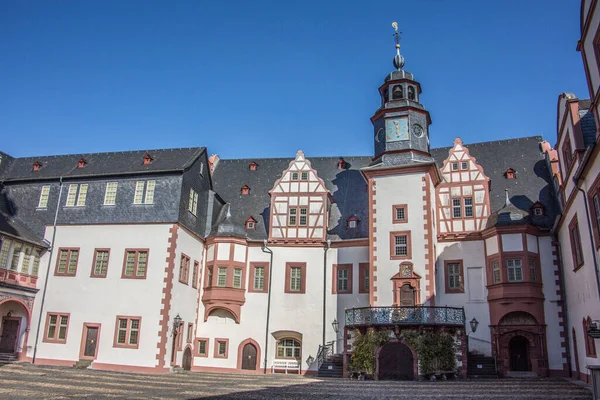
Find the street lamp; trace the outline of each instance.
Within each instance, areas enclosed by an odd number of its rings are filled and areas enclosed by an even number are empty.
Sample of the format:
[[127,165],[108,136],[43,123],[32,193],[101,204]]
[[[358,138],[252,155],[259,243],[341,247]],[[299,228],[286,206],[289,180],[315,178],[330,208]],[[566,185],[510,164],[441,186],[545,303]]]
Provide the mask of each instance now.
[[475,333],[479,324],[475,317],[470,321],[470,326],[473,333]]
[[309,356],[306,360],[307,365],[310,367],[314,361],[314,357],[311,356],[313,355],[309,355]]
[[337,320],[338,319],[334,319],[333,323],[332,321],[332,326],[335,332],[338,333],[339,333],[339,324]]
[[174,330],[179,328],[180,324],[182,320],[182,319],[178,313],[177,315],[173,321],[173,326]]

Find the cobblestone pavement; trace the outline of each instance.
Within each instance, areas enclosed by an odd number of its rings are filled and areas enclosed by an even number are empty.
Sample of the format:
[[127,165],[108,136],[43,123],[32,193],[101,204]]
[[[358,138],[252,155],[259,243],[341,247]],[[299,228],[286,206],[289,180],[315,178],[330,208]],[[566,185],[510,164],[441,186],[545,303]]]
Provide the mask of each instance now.
[[110,398],[133,399],[336,399],[408,399],[412,400],[441,399],[558,400],[592,400],[590,390],[559,379],[472,380],[437,382],[352,381],[344,380],[322,380],[282,374],[274,375],[245,375],[190,373],[163,375],[142,375],[53,367],[32,366],[28,364],[13,364],[0,367],[0,399],[106,399]]

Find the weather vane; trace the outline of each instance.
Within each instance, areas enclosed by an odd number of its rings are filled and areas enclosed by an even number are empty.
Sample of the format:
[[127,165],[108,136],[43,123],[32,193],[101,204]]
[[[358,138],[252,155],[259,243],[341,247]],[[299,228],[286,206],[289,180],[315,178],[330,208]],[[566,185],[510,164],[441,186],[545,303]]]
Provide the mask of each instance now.
[[402,32],[398,32],[398,26],[397,22],[393,22],[392,25],[395,31],[394,35],[395,39],[396,55],[394,58],[394,66],[395,66],[397,70],[401,70],[404,65],[404,58],[400,53],[400,36]]

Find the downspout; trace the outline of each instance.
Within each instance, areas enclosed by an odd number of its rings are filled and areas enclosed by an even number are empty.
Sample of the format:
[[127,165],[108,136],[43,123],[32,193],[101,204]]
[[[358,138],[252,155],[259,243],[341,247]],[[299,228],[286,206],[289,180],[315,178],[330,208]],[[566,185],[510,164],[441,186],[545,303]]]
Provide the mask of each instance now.
[[34,345],[34,350],[32,360],[32,364],[35,364],[36,357],[42,318],[44,305],[46,296],[49,277],[51,265],[52,256],[54,251],[54,247],[56,234],[56,228],[59,210],[61,202],[62,193],[63,185],[63,176],[60,176],[59,181],[59,194],[56,208],[55,213],[53,225],[53,231],[51,245],[48,260],[46,273],[42,295],[39,313],[38,323],[36,333],[36,337]]
[[323,281],[323,304],[322,317],[323,321],[322,336],[322,346],[325,347],[326,341],[326,299],[327,289],[326,291],[327,285],[327,252],[331,244],[331,240],[328,239],[324,248],[323,274],[324,278]]
[[271,299],[272,272],[273,270],[273,253],[271,249],[267,245],[267,240],[263,240],[263,245],[261,249],[264,253],[269,253],[270,255],[269,273],[268,290],[267,314],[266,317],[265,338],[264,365],[264,374],[268,373],[267,372],[268,348],[269,330],[270,309]]

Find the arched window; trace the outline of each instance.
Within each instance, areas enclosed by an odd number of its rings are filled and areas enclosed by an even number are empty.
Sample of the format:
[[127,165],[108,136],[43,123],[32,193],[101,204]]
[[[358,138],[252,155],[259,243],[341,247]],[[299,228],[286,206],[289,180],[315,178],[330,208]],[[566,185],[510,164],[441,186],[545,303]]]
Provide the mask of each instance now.
[[404,97],[404,93],[403,88],[401,85],[397,85],[392,88],[392,99],[395,100],[403,99]]
[[413,86],[409,86],[408,89],[408,99],[411,100],[415,100],[415,87]]
[[288,358],[301,359],[301,346],[300,342],[294,339],[283,339],[277,342],[277,358]]
[[400,306],[414,306],[415,304],[415,296],[414,289],[407,283],[401,287],[400,292]]

